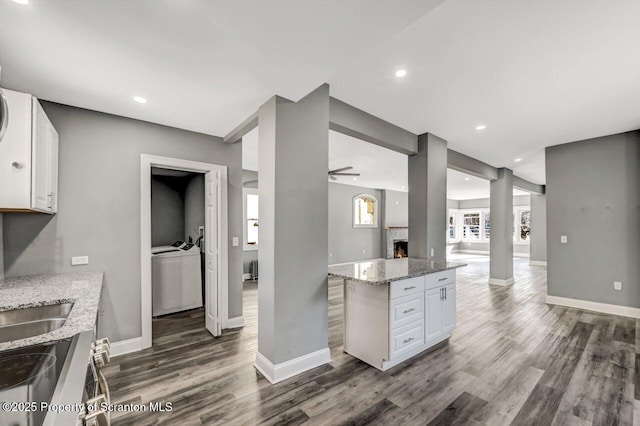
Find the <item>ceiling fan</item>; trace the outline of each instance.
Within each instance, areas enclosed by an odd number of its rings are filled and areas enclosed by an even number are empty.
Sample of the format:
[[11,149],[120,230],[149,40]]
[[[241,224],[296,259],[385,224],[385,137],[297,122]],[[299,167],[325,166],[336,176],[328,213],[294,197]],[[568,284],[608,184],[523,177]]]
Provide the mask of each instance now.
[[343,172],[349,170],[353,169],[352,165],[347,167],[340,168],[338,169],[330,170],[328,173],[329,178],[334,181],[338,179],[334,176],[360,176],[360,173],[345,173]]

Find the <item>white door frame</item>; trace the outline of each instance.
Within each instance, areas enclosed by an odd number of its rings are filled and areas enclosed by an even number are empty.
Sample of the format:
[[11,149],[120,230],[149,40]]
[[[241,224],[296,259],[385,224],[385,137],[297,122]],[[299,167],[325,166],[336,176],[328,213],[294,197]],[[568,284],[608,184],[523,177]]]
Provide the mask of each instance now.
[[151,168],[155,167],[201,173],[217,171],[218,177],[218,243],[220,250],[217,291],[220,307],[218,315],[223,328],[228,321],[228,202],[227,198],[228,174],[228,166],[145,154],[141,154],[141,294],[141,313],[142,349],[152,347],[152,292],[151,267]]

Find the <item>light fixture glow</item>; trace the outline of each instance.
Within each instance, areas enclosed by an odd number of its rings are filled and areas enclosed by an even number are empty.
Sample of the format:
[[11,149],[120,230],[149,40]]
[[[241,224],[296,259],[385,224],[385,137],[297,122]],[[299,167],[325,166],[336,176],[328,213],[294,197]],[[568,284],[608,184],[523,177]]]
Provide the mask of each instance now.
[[467,177],[463,179],[466,181],[469,181],[471,179]]
[[14,2],[21,5],[27,5],[29,4],[29,0],[13,0],[13,2]]
[[406,76],[407,72],[405,69],[400,69],[396,71],[395,74],[396,77],[401,78],[405,76]]
[[403,185],[402,184],[401,189],[406,189],[406,187],[407,186]]
[[474,129],[479,130],[484,130],[486,127],[486,125],[479,125]]
[[147,99],[143,97],[139,96],[135,96],[134,95],[133,100],[138,103],[143,104],[147,103]]
[[517,158],[513,161],[518,162],[522,161],[522,159],[521,158]]
[[357,181],[357,177],[355,177],[354,176],[353,181]]

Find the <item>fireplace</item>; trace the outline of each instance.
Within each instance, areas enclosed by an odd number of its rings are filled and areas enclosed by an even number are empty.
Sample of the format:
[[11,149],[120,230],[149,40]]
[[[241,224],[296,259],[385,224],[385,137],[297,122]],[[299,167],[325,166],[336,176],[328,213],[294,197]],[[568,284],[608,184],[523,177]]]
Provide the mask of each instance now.
[[399,258],[398,257],[396,252],[399,244],[404,252],[404,257],[408,256],[407,244],[408,238],[408,227],[401,227],[386,227],[386,248],[384,254],[387,259]]
[[394,240],[393,243],[393,257],[396,258],[401,258],[408,257],[408,241],[406,240]]

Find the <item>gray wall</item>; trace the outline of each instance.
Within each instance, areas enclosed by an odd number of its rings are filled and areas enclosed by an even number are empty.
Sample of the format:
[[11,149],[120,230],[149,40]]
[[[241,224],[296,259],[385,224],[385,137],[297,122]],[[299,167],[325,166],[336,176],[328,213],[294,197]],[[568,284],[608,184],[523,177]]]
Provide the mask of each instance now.
[[[620,134],[546,148],[547,246],[548,295],[640,308],[640,221],[640,131]],[[614,291],[613,281],[623,282],[623,291]],[[562,235],[568,236],[568,243],[561,244],[560,239]]]
[[363,260],[383,257],[381,241],[384,230],[379,216],[379,223],[377,228],[353,228],[353,214],[352,201],[354,196],[365,193],[372,195],[378,200],[378,208],[382,208],[381,200],[382,191],[373,189],[341,184],[329,183],[328,214],[329,234],[328,232],[329,263],[332,264]]
[[152,176],[151,183],[151,228],[152,246],[168,245],[178,240],[184,240],[185,220],[185,187],[184,182],[181,178],[166,176]]
[[260,325],[258,336],[258,352],[275,365],[328,347],[328,280],[327,275],[328,253],[328,216],[327,207],[328,191],[327,172],[329,116],[329,86],[325,84],[295,103],[279,97],[272,98],[259,108],[259,160],[260,182],[259,188],[260,240],[259,260],[260,264],[260,284],[258,288],[258,321]]
[[[60,135],[59,168],[59,212],[55,215],[4,214],[5,267],[7,276],[33,275],[88,270],[102,270],[106,274],[101,303],[101,334],[115,341],[141,336],[140,313],[140,157],[142,153],[229,165],[229,311],[231,317],[241,315],[242,305],[241,266],[241,247],[232,247],[230,241],[233,236],[241,236],[241,144],[223,144],[219,138],[92,111],[47,102],[43,102],[44,108]],[[88,266],[70,267],[70,256],[88,255],[90,262]]]
[[408,193],[390,190],[385,190],[384,192],[385,206],[384,204],[385,219],[384,226],[408,227]]
[[[447,141],[431,134],[423,134],[418,137],[418,154],[408,156],[409,198],[409,234],[408,253],[413,257],[442,261],[446,260],[447,210],[446,188],[447,170]],[[430,256],[433,250],[434,256]]]
[[546,195],[532,194],[531,197],[531,223],[530,246],[530,260],[535,261],[547,261],[547,226],[546,203]]
[[199,236],[198,228],[205,225],[205,206],[204,195],[205,187],[204,174],[197,174],[188,180],[185,186],[184,211],[184,241],[187,241],[190,236],[195,243]]

